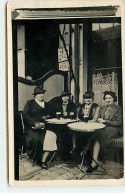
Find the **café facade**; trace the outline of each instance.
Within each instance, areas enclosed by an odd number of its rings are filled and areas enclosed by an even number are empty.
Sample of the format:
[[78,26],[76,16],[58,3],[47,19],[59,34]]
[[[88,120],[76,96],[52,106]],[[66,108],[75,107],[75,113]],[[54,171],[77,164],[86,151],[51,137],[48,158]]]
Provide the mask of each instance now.
[[[77,105],[83,102],[83,94],[87,91],[93,91],[95,95],[93,100],[101,106],[104,104],[102,97],[104,91],[108,90],[114,91],[118,97],[118,104],[122,106],[122,62],[121,25],[120,6],[102,6],[100,7],[61,8],[41,9],[15,9],[12,13],[12,27],[13,49],[13,59],[14,81],[15,123],[15,130],[18,125],[16,123],[18,112],[23,110],[25,104],[28,100],[33,98],[32,94],[35,86],[42,85],[47,91],[45,95],[45,101],[49,101],[55,97],[59,97],[64,90],[71,92],[71,99]],[[18,160],[14,163],[18,166]],[[15,137],[18,135],[15,131]]]

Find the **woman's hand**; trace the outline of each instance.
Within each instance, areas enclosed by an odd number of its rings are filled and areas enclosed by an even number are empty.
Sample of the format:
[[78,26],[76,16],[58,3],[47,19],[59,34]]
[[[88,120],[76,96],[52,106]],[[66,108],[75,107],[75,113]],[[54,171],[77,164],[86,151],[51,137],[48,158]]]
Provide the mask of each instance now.
[[100,118],[98,120],[99,123],[105,123],[106,121],[104,119]]
[[43,116],[42,115],[41,120],[45,120],[44,121],[49,118],[51,117],[48,115],[47,116]]
[[77,116],[76,121],[78,122],[82,122]]
[[41,128],[41,124],[39,122],[35,122],[35,127],[36,129],[40,129]]
[[48,115],[47,114],[46,119],[49,119],[51,117]]
[[41,129],[44,130],[45,128],[45,123],[40,123],[41,125]]
[[88,122],[93,123],[97,122],[94,120],[89,120]]

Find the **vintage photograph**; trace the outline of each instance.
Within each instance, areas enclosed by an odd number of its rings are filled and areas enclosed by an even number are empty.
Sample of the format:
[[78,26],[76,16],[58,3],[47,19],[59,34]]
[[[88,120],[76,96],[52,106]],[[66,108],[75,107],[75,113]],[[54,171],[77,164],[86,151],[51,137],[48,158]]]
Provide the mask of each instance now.
[[[124,161],[123,116],[123,71],[122,28],[123,23],[122,18],[122,8],[118,1],[115,1],[115,5],[110,2],[109,4],[93,4],[89,1],[88,7],[85,3],[75,6],[70,3],[70,6],[43,6],[35,6],[31,2],[15,4],[8,3],[7,15],[8,23],[7,29],[8,43],[8,89],[12,99],[9,103],[9,158],[11,165],[9,166],[10,178],[13,173],[13,180],[17,182],[41,182],[45,181],[49,182],[62,180],[66,182],[73,181],[80,182],[84,185],[85,181],[98,180],[102,181],[115,179],[119,180],[124,178]],[[10,127],[10,122],[14,125]]]

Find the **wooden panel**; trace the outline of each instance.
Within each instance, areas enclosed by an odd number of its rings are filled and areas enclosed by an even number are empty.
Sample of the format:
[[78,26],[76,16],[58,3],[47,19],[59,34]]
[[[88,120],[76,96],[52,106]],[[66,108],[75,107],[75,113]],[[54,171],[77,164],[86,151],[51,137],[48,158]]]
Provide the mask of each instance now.
[[24,107],[24,106],[28,100],[33,99],[33,97],[32,93],[34,92],[34,87],[36,86],[30,86],[20,82],[18,82],[18,111],[22,111]]

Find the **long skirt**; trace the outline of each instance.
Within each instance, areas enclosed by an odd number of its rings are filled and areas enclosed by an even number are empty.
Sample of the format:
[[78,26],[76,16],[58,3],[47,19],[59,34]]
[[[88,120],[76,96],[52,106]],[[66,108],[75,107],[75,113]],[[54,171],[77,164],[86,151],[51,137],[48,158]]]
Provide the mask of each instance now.
[[46,130],[45,139],[44,138],[43,149],[45,151],[53,151],[57,150],[57,143],[56,145],[57,140],[57,136],[54,132],[50,130]]
[[107,148],[111,143],[113,139],[118,137],[119,135],[119,128],[115,127],[107,126],[107,127],[103,129],[96,132],[96,138],[98,141],[100,145],[100,146],[103,150],[106,149],[107,149]]
[[27,153],[31,158],[36,159],[42,158],[43,150],[43,143],[45,135],[45,130],[38,129],[36,130],[26,127],[25,126],[24,138],[25,136],[26,149]]

